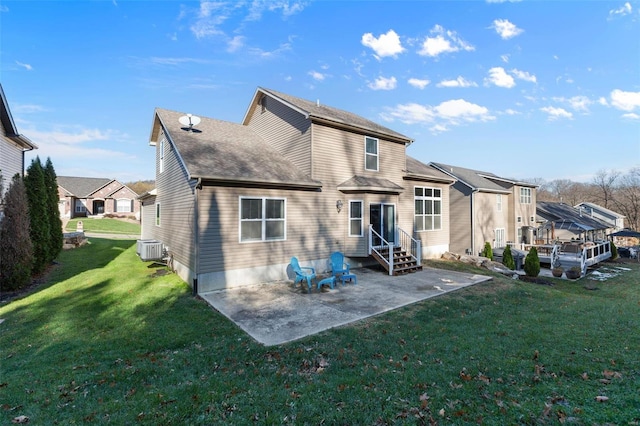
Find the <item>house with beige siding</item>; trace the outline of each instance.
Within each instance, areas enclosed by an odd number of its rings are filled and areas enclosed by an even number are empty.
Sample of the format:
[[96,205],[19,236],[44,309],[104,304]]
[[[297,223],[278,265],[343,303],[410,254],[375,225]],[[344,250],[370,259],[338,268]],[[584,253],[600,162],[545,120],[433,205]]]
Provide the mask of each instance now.
[[[161,242],[175,271],[199,293],[248,284],[286,279],[289,260],[295,255],[303,265],[314,266],[319,273],[329,270],[328,259],[333,251],[342,251],[353,267],[385,261],[397,249],[415,261],[411,268],[416,269],[423,258],[439,256],[449,249],[449,187],[455,179],[406,155],[406,149],[413,142],[411,138],[352,113],[264,88],[257,88],[240,124],[158,108],[154,115],[149,144],[155,149],[156,188],[141,197],[142,239]],[[409,271],[410,266],[390,261],[385,268],[390,273]]]
[[[9,108],[2,86],[0,84],[0,172],[2,176],[2,186],[6,192],[14,175],[19,174],[24,176],[25,162],[25,152],[37,149],[36,145],[23,135],[19,134]],[[3,194],[0,194],[1,198]]]
[[535,242],[536,220],[536,185],[500,177],[494,174],[445,164],[432,162],[429,166],[457,180],[450,188],[449,202],[450,214],[450,251],[461,254],[465,253],[476,255],[480,253],[488,241],[494,248],[505,247],[508,242],[531,244]]

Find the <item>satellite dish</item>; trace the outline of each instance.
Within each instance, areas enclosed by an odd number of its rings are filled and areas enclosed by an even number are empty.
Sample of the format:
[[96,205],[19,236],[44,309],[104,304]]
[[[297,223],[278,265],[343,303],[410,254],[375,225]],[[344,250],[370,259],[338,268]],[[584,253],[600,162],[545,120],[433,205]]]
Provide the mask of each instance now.
[[200,118],[191,114],[186,114],[188,115],[182,116],[179,118],[179,122],[184,126],[188,126],[187,130],[191,131],[193,126],[197,125],[201,122]]

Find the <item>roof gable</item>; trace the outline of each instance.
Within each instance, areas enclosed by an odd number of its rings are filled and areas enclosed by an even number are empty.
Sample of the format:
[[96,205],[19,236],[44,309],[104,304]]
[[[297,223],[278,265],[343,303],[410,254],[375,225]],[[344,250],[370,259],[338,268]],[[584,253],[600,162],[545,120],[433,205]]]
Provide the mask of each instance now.
[[[185,130],[178,120],[184,113],[157,108],[155,123],[163,128],[174,145],[185,167],[190,178],[197,178],[208,181],[247,183],[267,185],[286,185],[318,188],[322,185],[303,173],[291,162],[283,157],[269,145],[250,127],[235,123],[205,117],[201,117],[201,122],[191,131]],[[151,135],[160,138],[160,129],[153,129]]]
[[389,140],[400,143],[409,144],[414,141],[410,138],[386,127],[353,113],[343,110],[293,96],[276,91],[259,87],[255,93],[243,120],[243,124],[248,124],[251,115],[255,110],[263,96],[268,96],[283,103],[302,114],[306,117],[315,122],[347,128],[372,135],[382,137]]
[[406,173],[405,178],[440,182],[452,184],[457,180],[437,169],[419,161],[419,160],[407,155],[406,158]]
[[66,191],[68,195],[80,198],[86,198],[110,183],[115,179],[101,178],[79,177],[57,176],[57,184]]
[[1,84],[0,85],[0,121],[5,132],[5,136],[20,146],[24,150],[32,150],[37,148],[37,145],[35,144],[26,137],[22,135],[18,134],[17,128],[10,111],[8,103]]

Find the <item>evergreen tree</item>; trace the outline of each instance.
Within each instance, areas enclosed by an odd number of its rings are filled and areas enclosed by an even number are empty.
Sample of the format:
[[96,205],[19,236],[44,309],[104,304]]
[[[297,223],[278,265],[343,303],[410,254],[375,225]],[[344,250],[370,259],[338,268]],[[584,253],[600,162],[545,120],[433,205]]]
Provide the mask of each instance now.
[[43,271],[49,262],[50,257],[49,253],[50,243],[50,221],[48,216],[47,203],[48,195],[45,185],[44,172],[39,157],[36,157],[28,168],[24,181],[26,188],[29,208],[30,230],[31,241],[34,248],[33,264],[32,273],[38,273]]
[[47,209],[49,221],[50,235],[48,253],[48,262],[52,262],[58,255],[62,249],[63,239],[62,224],[60,218],[60,214],[58,206],[59,198],[56,172],[50,158],[47,159],[44,169],[44,174],[45,186],[48,194],[47,201]]
[[[30,284],[33,254],[33,248],[29,233],[30,232],[27,195],[25,186],[21,176],[16,173],[2,200],[4,207],[4,216],[0,223],[0,291],[15,290]],[[0,194],[2,189],[0,183]]]
[[618,252],[617,248],[613,242],[614,241],[610,242],[611,248],[611,260],[614,260],[618,258]]
[[535,247],[531,247],[530,251],[525,258],[524,265],[524,270],[527,276],[532,277],[538,277],[540,270],[540,262],[539,257],[537,253],[537,249]]
[[510,246],[507,245],[504,249],[502,260],[503,265],[511,270],[515,270],[516,265],[511,251]]
[[482,255],[490,260],[493,260],[493,256],[491,244],[488,242],[486,242],[484,248]]

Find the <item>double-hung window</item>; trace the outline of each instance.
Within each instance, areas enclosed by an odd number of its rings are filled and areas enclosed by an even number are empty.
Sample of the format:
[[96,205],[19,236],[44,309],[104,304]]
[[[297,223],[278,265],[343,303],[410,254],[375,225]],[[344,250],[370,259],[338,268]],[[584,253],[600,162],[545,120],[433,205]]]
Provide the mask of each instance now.
[[365,169],[372,171],[379,171],[379,140],[374,138],[369,137],[365,137]]
[[495,231],[495,239],[494,248],[501,248],[506,246],[505,235],[505,229],[503,228],[497,228]]
[[160,226],[161,224],[161,207],[160,203],[158,203],[154,206],[156,206],[155,213],[155,224],[156,226]]
[[531,204],[532,200],[532,195],[531,188],[520,188],[520,203],[523,204]]
[[363,207],[362,209],[363,201],[349,201],[349,236],[359,237],[363,236]]
[[415,225],[416,231],[436,230],[442,229],[442,196],[441,189],[437,188],[421,187],[415,187],[414,190],[415,212]]
[[496,194],[496,203],[497,211],[500,212],[502,211],[502,195],[500,194]]
[[133,201],[129,199],[117,199],[116,202],[116,212],[121,213],[129,213],[133,211],[132,205]]
[[285,199],[271,198],[258,198],[240,197],[240,241],[244,242],[285,240],[286,220],[285,214],[286,206]]
[[86,206],[86,202],[85,200],[77,199],[75,201],[75,212],[78,213],[84,213],[87,211]]

